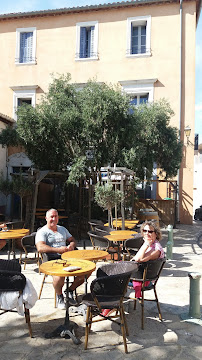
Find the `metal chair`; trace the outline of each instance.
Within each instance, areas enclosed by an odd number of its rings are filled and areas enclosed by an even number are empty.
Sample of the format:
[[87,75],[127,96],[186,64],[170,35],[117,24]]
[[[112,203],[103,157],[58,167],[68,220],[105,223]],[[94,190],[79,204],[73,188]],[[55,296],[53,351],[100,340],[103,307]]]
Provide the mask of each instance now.
[[[15,239],[17,240],[12,239],[8,241],[8,252],[11,253],[11,252],[13,253],[13,257],[15,257],[15,251],[16,247],[22,250],[21,245],[21,239]],[[24,227],[24,221],[16,221],[12,222],[8,222],[6,223],[8,230],[12,230],[25,228]]]
[[95,227],[98,225],[103,225],[104,227],[104,225],[103,221],[94,219],[90,219],[92,220],[88,221],[88,225],[89,224],[92,231],[95,231]]
[[[162,316],[156,290],[156,285],[157,283],[162,270],[165,264],[166,260],[165,258],[161,259],[151,260],[149,261],[144,263],[144,262],[139,264],[139,270],[134,273],[132,278],[130,279],[133,281],[137,281],[142,283],[141,285],[141,289],[142,297],[137,299],[135,296],[134,301],[134,311],[136,308],[136,301],[138,300],[141,305],[142,313],[141,321],[142,327],[143,330],[144,328],[144,301],[154,301],[156,302],[159,314],[159,320],[163,321],[162,320]],[[153,299],[148,299],[144,298],[144,292],[149,290],[153,290],[155,298]],[[149,281],[149,285],[144,284]]]
[[[21,273],[21,267],[17,260],[6,260],[0,259],[0,292],[6,292],[19,291],[19,294],[21,294],[26,284],[26,280],[25,276]],[[29,333],[30,337],[32,337],[32,330],[31,326],[29,309],[26,308],[25,303],[24,305],[24,310],[25,320],[28,325]],[[10,310],[4,309],[0,306],[0,311],[1,309],[0,315],[2,315],[7,312],[18,312],[14,309]]]
[[90,238],[93,249],[105,250],[106,251],[111,255],[111,259],[114,263],[115,258],[115,254],[119,254],[117,247],[113,247],[111,243],[108,239],[104,238],[105,233],[99,233],[99,235],[97,231],[89,231],[88,234]]
[[[110,320],[116,323],[121,326],[121,329],[123,338],[125,353],[128,353],[126,339],[126,335],[128,335],[128,329],[125,315],[123,306],[124,296],[127,290],[128,281],[129,281],[131,274],[135,269],[137,265],[132,262],[119,262],[121,263],[109,264],[103,266],[97,270],[97,278],[92,281],[90,288],[91,292],[83,296],[82,301],[87,307],[86,321],[85,336],[85,350],[87,349],[88,343],[88,339],[91,326],[94,322],[105,320]],[[116,310],[116,314],[111,316],[109,312],[107,317],[101,314],[102,309],[112,309]],[[98,315],[100,315],[100,319],[93,320],[93,318]],[[119,316],[120,322],[115,321]]]
[[[38,268],[40,268],[40,257],[42,261],[42,257],[38,251],[35,244],[35,240],[36,232],[33,232],[32,234],[24,236],[21,240],[21,244],[23,249],[25,253],[25,257],[26,258],[22,259],[22,250],[20,254],[20,259],[19,261],[24,263],[24,271],[27,263],[33,261],[37,263],[38,264]],[[28,257],[29,252],[30,253],[35,254],[35,257]]]
[[125,258],[127,254],[129,258],[129,261],[138,251],[143,244],[144,242],[143,238],[141,234],[135,234],[133,238],[130,238],[125,241],[125,244],[124,242],[126,252],[124,254],[124,258]]
[[112,231],[115,231],[115,229],[108,226],[100,225],[96,225],[95,227],[95,231],[98,231],[102,233],[108,234]]

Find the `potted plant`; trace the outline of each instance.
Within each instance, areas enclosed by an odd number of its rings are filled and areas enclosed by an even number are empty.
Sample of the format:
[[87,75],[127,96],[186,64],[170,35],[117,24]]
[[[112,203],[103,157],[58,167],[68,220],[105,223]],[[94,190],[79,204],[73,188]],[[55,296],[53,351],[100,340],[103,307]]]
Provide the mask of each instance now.
[[95,200],[99,206],[105,210],[108,210],[109,225],[113,228],[113,222],[112,209],[119,203],[124,200],[124,195],[122,191],[118,190],[114,190],[112,183],[111,184],[110,182],[105,185],[100,185],[100,183],[97,183],[95,187]]

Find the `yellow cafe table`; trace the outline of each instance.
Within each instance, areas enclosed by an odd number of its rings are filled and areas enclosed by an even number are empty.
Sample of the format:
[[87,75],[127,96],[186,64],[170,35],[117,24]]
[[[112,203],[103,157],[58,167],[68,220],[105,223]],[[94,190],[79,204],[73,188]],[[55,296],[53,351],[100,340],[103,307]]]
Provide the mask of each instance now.
[[80,344],[80,340],[75,336],[74,327],[74,323],[70,322],[69,317],[69,276],[85,276],[85,279],[89,275],[94,271],[96,267],[95,263],[87,260],[70,258],[71,259],[65,260],[61,259],[57,260],[48,261],[40,265],[40,271],[47,275],[66,277],[66,292],[65,290],[66,298],[66,311],[64,325],[61,325],[52,332],[45,334],[45,337],[50,339],[59,336],[63,338],[70,337],[76,345]]
[[81,250],[75,250],[66,252],[61,255],[61,258],[67,260],[70,258],[82,259],[92,261],[96,261],[101,259],[105,259],[109,254],[107,251],[101,250],[94,250],[96,249],[90,250],[85,249]]
[[[124,223],[126,229],[133,229],[139,222],[139,220],[133,220],[127,219],[129,220],[125,220]],[[117,219],[113,220],[113,227],[116,228],[120,228],[118,229],[122,228],[122,220],[120,219],[115,220]],[[109,223],[107,223],[103,225],[108,226],[109,226]]]
[[[15,241],[16,239],[20,239],[24,237],[24,236],[29,234],[29,229],[25,229],[23,228],[21,229],[16,229],[10,230],[0,231],[0,239],[8,240],[8,260],[10,260],[11,251],[12,253],[13,251],[13,258],[15,258]],[[11,245],[12,243],[12,247]]]
[[[133,237],[133,236],[138,233],[136,231],[124,230],[113,230],[115,231],[111,231],[110,234],[105,235],[104,237],[110,241],[115,242],[122,242],[123,244],[123,252],[124,250],[124,242],[125,240]],[[118,245],[118,247],[118,253],[120,250]],[[119,259],[119,256],[118,257]]]

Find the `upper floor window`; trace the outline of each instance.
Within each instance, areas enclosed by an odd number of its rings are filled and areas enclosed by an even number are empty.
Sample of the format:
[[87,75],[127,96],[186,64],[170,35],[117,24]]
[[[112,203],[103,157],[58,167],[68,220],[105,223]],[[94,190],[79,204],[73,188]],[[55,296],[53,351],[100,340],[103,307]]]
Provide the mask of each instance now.
[[151,53],[150,45],[151,31],[151,16],[141,16],[143,17],[128,18],[127,25],[127,56],[135,56],[150,55]]
[[77,33],[76,42],[76,60],[81,59],[98,59],[98,23],[96,20],[95,22],[91,22],[77,23],[76,26]]
[[17,28],[16,31],[16,56],[15,63],[18,64],[35,64],[36,62],[36,28]]

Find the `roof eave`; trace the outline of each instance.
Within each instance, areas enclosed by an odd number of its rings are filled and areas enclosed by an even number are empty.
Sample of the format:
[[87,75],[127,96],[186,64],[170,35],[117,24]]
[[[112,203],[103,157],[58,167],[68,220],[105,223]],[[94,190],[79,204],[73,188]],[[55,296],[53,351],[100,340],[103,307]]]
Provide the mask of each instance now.
[[171,3],[176,2],[176,0],[133,0],[131,1],[126,1],[104,4],[85,6],[80,7],[64,8],[51,10],[43,10],[28,12],[13,13],[5,14],[0,14],[0,20],[7,20],[17,18],[38,17],[53,16],[71,13],[85,12],[92,11],[105,10],[109,9],[127,7],[140,6],[152,4],[156,4]]

